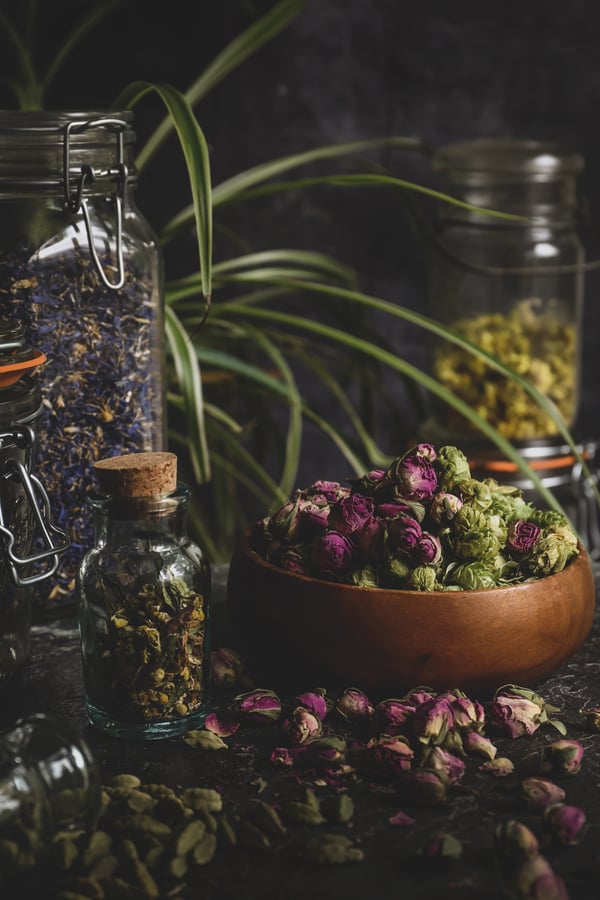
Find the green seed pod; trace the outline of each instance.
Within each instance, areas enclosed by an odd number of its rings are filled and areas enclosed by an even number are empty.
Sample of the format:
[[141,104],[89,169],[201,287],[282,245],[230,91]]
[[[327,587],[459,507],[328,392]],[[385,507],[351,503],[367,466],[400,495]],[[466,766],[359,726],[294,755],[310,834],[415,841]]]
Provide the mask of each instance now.
[[177,856],[185,856],[205,835],[207,830],[204,822],[198,819],[192,821],[184,827],[182,831],[177,835],[174,846],[174,851]]
[[222,797],[220,793],[214,789],[197,787],[183,789],[181,798],[184,804],[195,810],[206,810],[212,812],[217,812],[222,810],[223,804]]
[[243,812],[243,817],[250,821],[266,833],[269,837],[276,837],[286,833],[286,829],[278,813],[273,806],[259,799],[251,801]]
[[326,821],[319,808],[311,804],[293,800],[282,803],[282,813],[285,819],[296,824],[311,825],[319,825]]
[[193,848],[190,855],[194,865],[204,865],[211,861],[215,854],[217,846],[217,839],[215,835],[207,833]]

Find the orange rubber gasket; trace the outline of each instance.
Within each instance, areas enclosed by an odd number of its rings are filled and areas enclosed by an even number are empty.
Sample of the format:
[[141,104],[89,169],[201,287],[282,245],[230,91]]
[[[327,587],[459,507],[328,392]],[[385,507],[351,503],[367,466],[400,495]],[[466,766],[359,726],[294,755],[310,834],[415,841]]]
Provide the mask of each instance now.
[[[574,465],[576,461],[576,457],[572,455],[564,455],[559,457],[552,457],[541,460],[526,461],[532,470],[544,470],[562,468]],[[491,471],[506,472],[514,472],[519,471],[518,465],[509,460],[470,460],[470,465],[472,468],[487,469]],[[587,455],[584,451],[581,455],[585,459]]]
[[26,360],[22,360],[16,363],[0,364],[0,388],[10,386],[18,381],[26,371],[37,367],[46,361],[46,356],[42,351],[34,350],[31,357]]

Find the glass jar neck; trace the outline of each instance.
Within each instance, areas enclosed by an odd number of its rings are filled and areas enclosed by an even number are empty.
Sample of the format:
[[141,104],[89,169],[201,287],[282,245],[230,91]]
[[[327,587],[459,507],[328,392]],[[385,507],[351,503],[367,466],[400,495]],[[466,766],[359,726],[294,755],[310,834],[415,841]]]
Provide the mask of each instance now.
[[446,204],[439,210],[443,220],[503,227],[529,227],[533,225],[550,224],[554,227],[572,227],[576,221],[579,209],[576,180],[583,167],[583,158],[577,154],[564,152],[551,143],[504,138],[490,138],[451,144],[439,149],[434,157],[433,166],[444,182],[444,189],[452,196],[470,205],[523,217],[521,221],[500,218]]
[[67,207],[75,203],[78,197],[101,196],[122,192],[123,182],[128,188],[136,186],[137,178],[134,162],[134,147],[136,138],[131,111],[109,112],[104,111],[66,112],[31,111],[1,111],[0,116],[0,198],[54,196],[64,197]]
[[189,489],[184,484],[178,484],[176,490],[170,494],[136,498],[113,497],[93,492],[89,494],[88,501],[93,511],[96,533],[96,541],[100,544],[108,542],[124,543],[142,531],[146,537],[170,535],[174,539],[184,538],[187,533],[187,506],[190,495]]

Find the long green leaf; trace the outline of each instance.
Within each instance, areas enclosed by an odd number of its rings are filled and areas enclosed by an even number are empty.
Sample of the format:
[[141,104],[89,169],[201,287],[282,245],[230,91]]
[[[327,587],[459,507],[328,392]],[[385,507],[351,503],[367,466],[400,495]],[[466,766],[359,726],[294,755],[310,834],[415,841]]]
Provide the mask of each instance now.
[[[354,335],[346,333],[319,322],[283,312],[244,306],[238,306],[233,301],[220,311],[266,320],[283,322],[300,329],[304,329],[345,345],[375,359],[415,380],[428,390],[453,407],[474,425],[485,436],[492,442],[530,479],[540,494],[550,506],[564,512],[554,495],[550,493],[524,459],[500,433],[488,422],[480,416],[466,403],[429,375],[396,355]],[[514,375],[509,369],[490,356],[496,367],[510,377]],[[385,302],[377,300],[377,305]],[[574,451],[580,456],[573,444]],[[461,342],[466,346],[467,342]]]
[[[327,145],[297,154],[278,158],[258,165],[242,172],[214,187],[213,194],[213,206],[217,207],[234,201],[240,193],[294,168],[320,161],[356,154],[375,149],[387,147],[394,147],[405,150],[423,150],[423,143],[419,138],[397,137],[387,137]],[[160,234],[161,242],[166,244],[176,236],[180,231],[188,226],[193,217],[193,208],[189,206],[173,217]]]
[[9,82],[21,109],[39,109],[41,105],[42,91],[33,63],[30,50],[4,12],[0,8],[0,25],[15,52],[18,71],[18,78]]
[[[267,42],[275,37],[304,8],[306,0],[283,0],[279,4],[233,39],[195,81],[185,94],[187,100],[193,108],[200,100],[232,71]],[[136,159],[137,167],[141,172],[172,130],[172,123],[167,117],[160,124],[141,150]]]
[[186,331],[172,309],[166,308],[166,333],[185,406],[188,430],[188,444],[196,479],[201,483],[208,481],[211,473],[210,460],[205,430],[202,386],[199,368],[194,348]]
[[116,102],[123,107],[128,107],[136,104],[146,94],[153,91],[159,95],[167,108],[175,126],[186,162],[193,200],[192,210],[196,225],[201,272],[202,292],[208,309],[211,300],[212,286],[212,196],[209,155],[206,140],[189,103],[179,90],[169,85],[142,81],[132,83],[122,93]]

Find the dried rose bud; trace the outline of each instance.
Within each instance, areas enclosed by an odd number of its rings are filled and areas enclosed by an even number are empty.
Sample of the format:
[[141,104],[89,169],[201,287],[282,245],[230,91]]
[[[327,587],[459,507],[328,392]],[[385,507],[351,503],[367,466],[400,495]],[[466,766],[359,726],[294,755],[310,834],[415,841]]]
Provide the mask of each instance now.
[[368,496],[372,496],[376,490],[384,484],[386,477],[386,473],[384,469],[380,468],[376,468],[371,470],[359,477],[349,478],[348,480],[351,486],[351,490]]
[[580,807],[559,803],[548,807],[544,813],[544,820],[549,830],[562,844],[571,845],[577,844],[581,839],[586,820],[585,812]]
[[453,520],[456,513],[463,505],[463,501],[457,496],[448,492],[440,491],[432,499],[429,509],[429,514],[434,523],[438,526],[447,524]]
[[448,794],[448,783],[443,771],[422,768],[415,768],[404,772],[398,783],[400,791],[409,801],[426,806],[436,806],[446,801]]
[[343,575],[351,569],[353,564],[354,546],[349,538],[334,531],[328,531],[322,535],[318,536],[312,546],[311,560],[317,574],[330,574],[336,576]]
[[233,649],[223,647],[211,652],[211,680],[214,687],[219,690],[226,690],[232,688],[236,682],[242,670],[243,666],[242,660],[239,654]]
[[544,761],[549,763],[554,774],[560,774],[573,775],[580,771],[584,750],[580,741],[571,739],[560,739],[545,747],[543,753]]
[[293,711],[290,717],[285,719],[282,724],[282,728],[293,745],[299,746],[319,736],[322,731],[322,722],[319,718],[303,706],[298,706]]
[[499,823],[495,832],[495,847],[502,861],[514,864],[520,861],[535,858],[539,853],[539,842],[535,834],[525,824],[513,819]]
[[565,798],[565,794],[564,790],[553,782],[544,778],[533,776],[522,780],[522,792],[528,806],[530,808],[537,811],[542,811],[552,805],[562,802]]
[[465,730],[481,732],[485,724],[485,713],[483,705],[479,701],[470,699],[466,694],[456,688],[455,690],[444,692],[441,696],[445,696],[451,704],[454,715],[454,727]]
[[384,736],[372,739],[367,746],[366,763],[370,772],[377,775],[396,776],[410,769],[414,758],[414,753],[407,739],[401,736]]
[[428,532],[423,532],[414,549],[413,554],[413,558],[418,564],[435,566],[439,563],[442,557],[442,547],[440,539],[436,536]]
[[422,743],[442,744],[448,731],[454,725],[454,714],[450,702],[444,697],[435,697],[420,704],[415,710],[412,720],[413,731]]
[[440,771],[445,774],[450,784],[455,784],[461,780],[465,771],[465,762],[457,756],[437,746],[427,748],[422,757],[422,766]]
[[344,718],[349,720],[358,721],[370,720],[374,714],[374,709],[369,699],[363,692],[356,688],[346,688],[336,702],[336,711]]
[[416,709],[416,704],[399,699],[390,698],[379,702],[374,708],[373,723],[376,733],[381,733],[391,735],[398,734],[405,729],[405,723],[411,719]]
[[525,697],[503,691],[497,693],[488,710],[488,716],[490,724],[497,729],[503,732],[512,738],[533,734],[541,724],[541,710],[539,704]]
[[306,562],[302,554],[295,550],[289,549],[285,549],[272,560],[276,565],[294,574],[301,575],[307,575],[308,573]]
[[443,831],[438,831],[431,835],[425,840],[420,849],[420,855],[431,862],[445,862],[458,859],[462,856],[463,850],[462,843],[452,835]]
[[296,758],[297,764],[304,768],[321,768],[336,767],[345,761],[346,753],[346,743],[344,739],[335,735],[330,735],[323,737],[317,737],[302,746]]
[[570,900],[564,880],[554,872],[548,860],[539,853],[538,855],[521,863],[513,874],[511,883],[518,897],[534,900]]
[[508,529],[507,540],[507,545],[514,551],[519,554],[525,554],[532,550],[538,539],[541,532],[540,527],[531,521],[520,519],[510,524]]
[[298,748],[276,747],[273,750],[270,756],[270,761],[273,765],[289,767],[293,766],[295,758],[298,752]]
[[388,547],[389,553],[393,556],[401,552],[412,553],[418,545],[423,533],[420,525],[418,521],[410,516],[401,516],[391,520],[388,525]]
[[306,492],[308,496],[323,495],[329,503],[333,503],[343,497],[349,495],[349,489],[343,486],[338,481],[320,480],[316,480]]
[[207,730],[221,737],[226,737],[231,736],[236,733],[240,725],[239,721],[226,713],[223,715],[218,715],[215,713],[211,713],[205,718],[204,726]]
[[328,519],[328,526],[331,530],[347,537],[360,531],[372,517],[374,509],[374,498],[364,496],[358,493],[354,493],[339,500],[331,506]]
[[327,712],[327,702],[325,696],[325,692],[318,690],[310,692],[304,692],[296,696],[296,705],[303,706],[322,721],[325,719]]
[[257,689],[238,695],[235,699],[240,715],[244,719],[253,723],[262,723],[266,724],[278,720],[281,714],[281,701],[277,694],[270,690],[266,689]]
[[385,556],[387,537],[387,530],[384,521],[376,516],[371,516],[365,523],[359,532],[355,536],[356,545],[359,553],[366,562],[371,563],[381,563]]
[[305,541],[308,540],[317,533],[327,528],[330,508],[329,505],[317,502],[315,497],[314,499],[301,501],[298,509],[297,520],[296,538],[302,537]]
[[429,501],[433,496],[437,486],[437,476],[431,460],[426,455],[422,455],[417,448],[412,448],[407,453],[393,461],[387,472],[388,477],[396,483],[402,495],[418,501]]
[[440,745],[443,749],[453,754],[462,758],[465,758],[466,754],[463,745],[463,740],[462,733],[455,727],[449,729],[443,741]]
[[482,755],[491,761],[497,756],[497,748],[490,739],[479,733],[474,731],[469,731],[463,735],[462,742],[464,749],[467,753]]
[[512,774],[515,768],[513,763],[508,757],[496,757],[483,763],[478,767],[480,771],[482,771],[497,777],[505,777]]
[[588,708],[583,708],[579,710],[580,714],[584,717],[586,724],[596,731],[600,731],[600,707],[590,707]]

